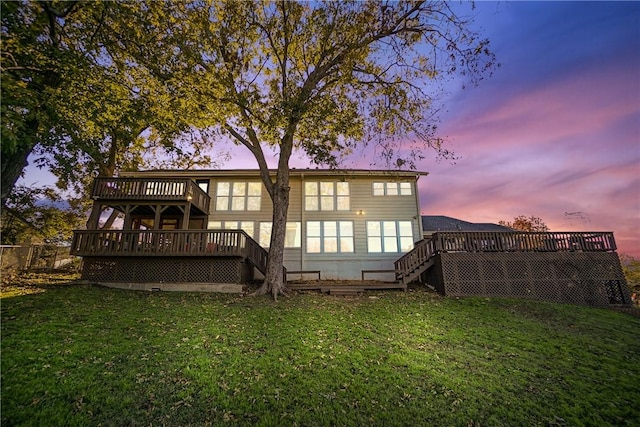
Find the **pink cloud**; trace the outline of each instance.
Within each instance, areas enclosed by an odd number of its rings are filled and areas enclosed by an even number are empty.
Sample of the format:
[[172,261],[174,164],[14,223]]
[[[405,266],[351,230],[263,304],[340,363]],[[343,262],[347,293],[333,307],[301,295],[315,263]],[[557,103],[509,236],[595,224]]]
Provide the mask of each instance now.
[[[552,144],[560,141],[597,134],[622,118],[637,116],[639,108],[636,88],[629,88],[625,82],[633,81],[637,78],[634,70],[612,68],[605,71],[596,71],[576,76],[569,76],[544,87],[531,88],[530,91],[507,98],[493,109],[484,110],[477,108],[453,119],[445,125],[444,133],[448,134],[457,143],[463,143],[468,152],[472,153],[478,149],[484,150],[488,148],[508,150],[525,146],[538,147],[542,144]],[[489,93],[479,93],[476,97],[492,95]],[[611,81],[612,76],[616,76],[615,80]]]
[[[611,65],[603,68],[587,70],[578,75],[569,75],[541,86],[505,96],[504,91],[482,103],[489,93],[481,90],[471,96],[470,106],[446,123],[445,129],[462,158],[453,166],[429,162],[422,168],[432,172],[422,183],[421,199],[424,213],[449,215],[476,222],[495,222],[522,214],[541,216],[553,230],[610,230],[615,232],[620,251],[640,257],[640,112],[637,67]],[[586,219],[582,222],[568,221],[564,212],[583,212]]]

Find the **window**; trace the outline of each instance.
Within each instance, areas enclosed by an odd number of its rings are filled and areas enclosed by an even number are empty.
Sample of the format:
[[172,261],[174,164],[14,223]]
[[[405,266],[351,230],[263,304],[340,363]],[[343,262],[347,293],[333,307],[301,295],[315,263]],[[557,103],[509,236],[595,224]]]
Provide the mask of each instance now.
[[209,180],[207,179],[198,179],[195,181],[199,188],[201,189],[206,193],[208,194],[209,186]]
[[208,221],[208,229],[216,229],[237,230],[239,229],[245,231],[250,237],[254,238],[254,225],[253,221]]
[[367,240],[369,253],[377,253],[408,252],[413,248],[413,238],[412,225],[411,221],[367,221]]
[[412,187],[410,182],[373,182],[373,196],[381,196],[412,195]]
[[305,182],[305,210],[310,211],[331,211],[335,210],[342,211],[346,211],[350,210],[350,197],[349,183],[345,182]]
[[[285,248],[299,248],[301,245],[301,222],[287,222],[286,227],[285,244]],[[268,248],[270,246],[270,242],[272,230],[272,222],[261,222],[260,225],[259,244],[264,248]]]
[[353,221],[307,221],[307,232],[306,240],[307,246],[307,253],[354,253],[354,242]]
[[261,207],[261,196],[262,184],[258,182],[218,182],[216,196],[216,210],[221,211],[259,211]]

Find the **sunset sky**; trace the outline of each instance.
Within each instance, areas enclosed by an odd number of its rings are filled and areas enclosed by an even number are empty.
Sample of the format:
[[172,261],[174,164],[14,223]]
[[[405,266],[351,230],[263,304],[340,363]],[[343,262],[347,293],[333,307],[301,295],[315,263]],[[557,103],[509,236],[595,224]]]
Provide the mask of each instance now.
[[[444,101],[447,112],[441,116],[440,135],[446,137],[460,159],[454,164],[429,158],[419,164],[417,168],[430,174],[420,180],[422,214],[451,216],[473,222],[497,222],[521,215],[541,217],[553,231],[614,231],[619,251],[640,258],[640,2],[477,2],[475,24],[489,39],[502,67],[477,87],[461,89],[463,81],[450,83],[451,93]],[[224,168],[257,166],[248,153],[239,150]],[[344,167],[367,168],[371,159],[361,158],[343,163]],[[297,167],[308,167],[306,159],[294,158],[292,164]]]
[[[489,78],[476,87],[461,88],[464,82],[456,81],[448,85],[451,92],[443,100],[447,111],[441,115],[440,133],[460,157],[454,164],[429,158],[418,164],[418,169],[430,173],[419,181],[423,214],[451,216],[474,222],[499,222],[522,214],[540,216],[553,231],[582,230],[614,231],[619,251],[640,258],[640,2],[478,2],[474,11],[476,27],[491,40],[491,46],[502,66]],[[231,161],[223,165],[224,169],[258,167],[244,149],[237,148]],[[368,159],[361,158],[344,162],[344,168],[369,168]],[[26,184],[43,180],[30,168],[24,180]],[[294,157],[292,167],[308,167],[307,160]]]
[[453,94],[442,122],[443,134],[449,136],[455,149],[463,157],[454,165],[426,162],[423,168],[430,173],[422,185],[422,204],[425,213],[449,215],[476,222],[495,222],[522,214],[539,216],[554,230],[591,230],[614,231],[620,252],[640,256],[640,3],[582,2],[516,2],[478,3],[478,24],[484,28],[502,65],[492,78],[477,87]]

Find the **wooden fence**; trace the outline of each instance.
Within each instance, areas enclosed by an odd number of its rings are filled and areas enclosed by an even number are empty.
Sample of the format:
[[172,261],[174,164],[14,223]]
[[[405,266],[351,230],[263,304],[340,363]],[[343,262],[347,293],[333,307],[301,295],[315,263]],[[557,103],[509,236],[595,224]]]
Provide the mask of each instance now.
[[70,247],[50,245],[0,245],[0,257],[1,267],[3,270],[10,269],[22,270],[66,268],[71,265],[79,265],[79,263],[74,263],[78,258],[70,253]]

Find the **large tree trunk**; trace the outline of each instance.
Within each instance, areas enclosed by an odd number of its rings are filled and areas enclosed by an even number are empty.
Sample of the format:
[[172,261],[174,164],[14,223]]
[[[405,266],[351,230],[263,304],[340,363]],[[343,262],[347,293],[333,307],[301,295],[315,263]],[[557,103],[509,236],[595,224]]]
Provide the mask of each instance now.
[[15,152],[8,154],[3,152],[1,162],[1,204],[4,205],[7,198],[13,189],[17,180],[21,175],[23,170],[28,164],[27,158],[33,149],[33,145],[29,144],[22,144],[17,147]]
[[256,291],[256,295],[260,295],[270,293],[276,301],[279,295],[286,295],[287,290],[286,285],[286,279],[284,276],[284,250],[286,235],[286,228],[290,189],[288,171],[287,171],[284,178],[279,175],[275,184],[272,198],[273,204],[272,230],[266,276],[262,286]]

